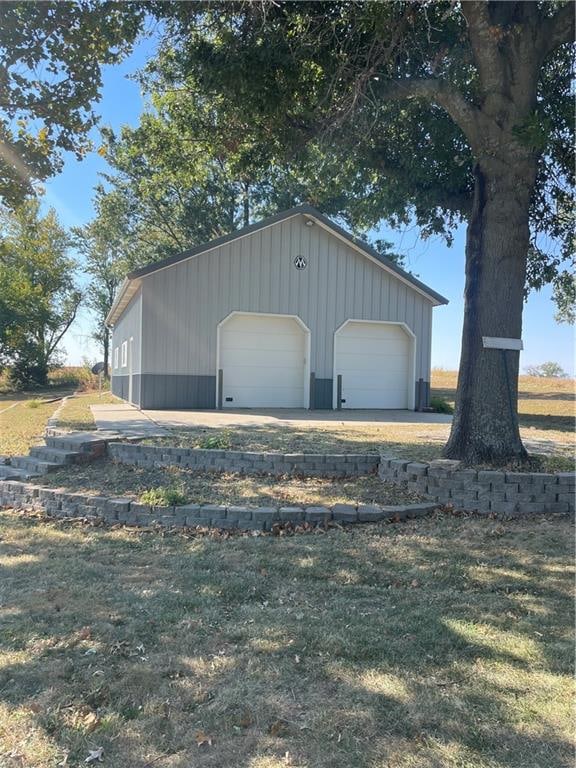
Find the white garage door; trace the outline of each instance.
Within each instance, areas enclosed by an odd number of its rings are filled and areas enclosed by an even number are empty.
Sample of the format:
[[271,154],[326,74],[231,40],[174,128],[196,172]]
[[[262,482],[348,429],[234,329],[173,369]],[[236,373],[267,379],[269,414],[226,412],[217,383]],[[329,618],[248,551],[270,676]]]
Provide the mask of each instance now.
[[305,405],[306,331],[295,319],[281,316],[236,314],[230,317],[220,328],[220,346],[219,367],[223,370],[222,406],[235,408],[254,407],[280,407],[301,408]]
[[409,395],[411,380],[412,340],[400,325],[351,321],[335,333],[335,388],[337,375],[342,375],[342,408],[353,409],[405,409],[410,406]]

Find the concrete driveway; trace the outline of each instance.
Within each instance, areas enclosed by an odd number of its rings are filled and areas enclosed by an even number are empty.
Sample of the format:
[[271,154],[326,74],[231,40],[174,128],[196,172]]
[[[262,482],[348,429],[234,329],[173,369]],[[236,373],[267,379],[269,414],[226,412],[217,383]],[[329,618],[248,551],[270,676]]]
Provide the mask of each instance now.
[[312,411],[301,409],[227,409],[222,411],[192,410],[183,410],[169,411],[149,410],[143,411],[143,414],[161,426],[171,428],[204,427],[227,428],[237,426],[258,426],[262,425],[299,426],[310,424],[333,423],[344,424],[348,423],[361,424],[389,423],[402,424],[443,424],[451,422],[452,416],[444,414],[425,413],[403,410],[378,411],[374,410]]
[[90,406],[98,429],[134,433],[160,434],[167,429],[178,429],[195,427],[208,428],[222,428],[270,425],[283,426],[303,426],[315,424],[348,423],[373,425],[377,423],[412,424],[449,424],[453,418],[447,414],[420,413],[405,410],[313,411],[302,409],[227,409],[222,411],[210,410],[146,410],[142,411],[131,405],[120,403],[105,405]]

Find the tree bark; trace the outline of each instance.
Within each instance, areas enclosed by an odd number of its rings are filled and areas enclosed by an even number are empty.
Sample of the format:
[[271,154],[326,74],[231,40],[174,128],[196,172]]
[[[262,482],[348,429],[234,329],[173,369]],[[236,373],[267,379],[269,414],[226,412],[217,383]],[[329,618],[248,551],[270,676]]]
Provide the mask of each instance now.
[[243,195],[242,199],[243,213],[243,227],[249,226],[250,222],[250,199],[249,194],[250,186],[248,182],[243,182]]
[[529,206],[535,175],[535,162],[529,157],[519,158],[512,150],[502,162],[491,159],[477,163],[474,202],[467,230],[465,306],[461,356],[456,399],[456,408],[449,440],[444,450],[444,456],[472,464],[479,463],[502,464],[514,459],[524,460],[527,455],[520,438],[517,415],[519,352],[484,348],[482,338],[486,336],[521,339],[523,298],[529,240]]

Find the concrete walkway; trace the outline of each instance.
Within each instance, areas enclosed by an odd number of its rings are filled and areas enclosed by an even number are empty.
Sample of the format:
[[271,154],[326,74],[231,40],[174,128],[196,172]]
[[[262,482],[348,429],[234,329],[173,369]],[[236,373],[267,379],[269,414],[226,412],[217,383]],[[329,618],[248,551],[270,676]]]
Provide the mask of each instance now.
[[134,406],[123,404],[99,404],[90,406],[92,414],[98,430],[119,433],[131,436],[162,437],[170,434],[168,430],[158,425],[148,416]]

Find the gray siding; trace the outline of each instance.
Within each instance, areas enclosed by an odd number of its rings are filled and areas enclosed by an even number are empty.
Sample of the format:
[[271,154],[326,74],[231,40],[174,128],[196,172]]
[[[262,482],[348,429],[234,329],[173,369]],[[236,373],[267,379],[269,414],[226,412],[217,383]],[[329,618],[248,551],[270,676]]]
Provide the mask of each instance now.
[[[140,404],[139,380],[137,384],[136,375],[141,372],[141,333],[140,329],[141,323],[142,295],[140,291],[132,300],[114,327],[112,334],[112,351],[111,362],[112,380],[111,384],[112,392],[118,395],[124,399],[128,399],[128,384],[130,368],[130,358],[127,366],[122,367],[121,347],[123,342],[128,342],[128,355],[132,354],[132,372],[133,376],[132,391],[132,399],[135,404]],[[114,350],[118,347],[118,368],[114,368],[115,355]],[[133,339],[131,344],[129,338]]]
[[111,390],[113,394],[127,401],[129,394],[129,376],[113,375],[111,381]]
[[331,410],[333,407],[333,378],[328,379],[314,378],[314,387],[312,403],[315,410]]
[[216,376],[176,375],[150,374],[143,374],[138,377],[138,390],[140,398],[140,407],[144,409],[172,409],[199,408],[214,409],[216,393]]
[[[416,336],[415,380],[430,378],[431,301],[317,225],[305,226],[304,216],[300,215],[209,251],[143,278],[143,333],[142,374],[216,376],[217,325],[233,310],[296,315],[311,329],[311,369],[318,379],[331,379],[333,375],[333,333],[346,319],[387,320],[406,323]],[[300,271],[294,268],[293,258],[300,253],[308,259],[308,267]]]

